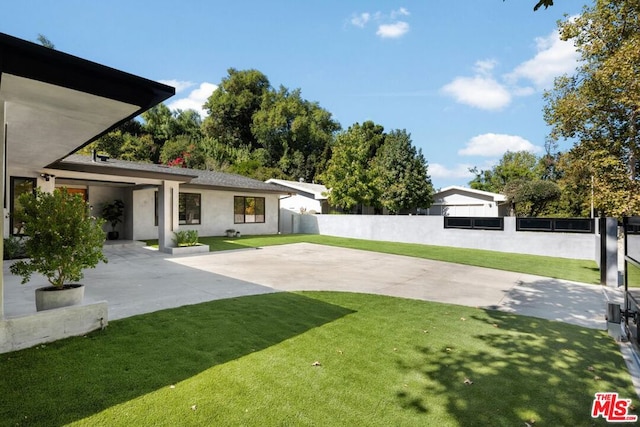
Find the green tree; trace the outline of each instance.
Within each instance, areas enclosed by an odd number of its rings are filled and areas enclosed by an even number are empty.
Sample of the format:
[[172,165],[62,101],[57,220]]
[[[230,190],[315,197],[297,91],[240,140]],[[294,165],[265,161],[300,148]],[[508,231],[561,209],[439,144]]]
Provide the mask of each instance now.
[[625,216],[635,206],[640,206],[640,186],[637,180],[630,180],[626,174],[627,166],[617,154],[603,148],[593,148],[580,144],[572,148],[569,152],[562,155],[559,162],[559,167],[562,173],[558,183],[562,189],[561,208],[570,216],[589,216],[592,201],[596,211],[608,216],[619,217]]
[[553,91],[546,92],[545,119],[551,127],[550,137],[554,142],[561,138],[577,140],[576,144],[589,161],[588,167],[596,183],[597,192],[611,192],[611,194],[599,194],[596,198],[596,209],[607,215],[627,215],[640,212],[640,205],[634,194],[622,194],[626,192],[637,192],[639,148],[640,138],[638,131],[640,107],[640,52],[640,0],[627,1],[597,0],[591,7],[585,7],[582,14],[574,19],[568,19],[560,24],[561,37],[574,43],[581,56],[581,62],[574,76],[563,76],[555,80]]
[[419,208],[428,208],[432,203],[433,187],[429,176],[427,163],[421,151],[416,149],[412,144],[410,135],[404,130],[393,130],[384,138],[384,144],[376,151],[375,162],[375,183],[378,188],[379,198],[379,204],[393,213],[398,213]]
[[491,169],[487,170],[478,170],[477,166],[469,170],[476,175],[469,183],[470,187],[474,189],[498,193],[503,192],[505,187],[509,182],[522,179],[531,180],[540,179],[544,172],[543,166],[537,156],[527,151],[519,151],[515,152],[507,151],[500,160],[498,164]]
[[21,276],[23,284],[29,281],[33,273],[39,273],[46,277],[51,285],[60,288],[67,284],[76,283],[83,278],[83,269],[93,268],[100,262],[108,262],[102,252],[105,234],[102,228],[104,221],[90,216],[90,206],[80,196],[68,192],[66,188],[57,189],[52,193],[47,193],[37,188],[34,193],[23,193],[19,198],[22,209],[18,219],[24,223],[25,234],[30,237],[25,244],[25,250],[30,259],[18,261],[10,267],[12,273]]
[[174,125],[172,131],[172,137],[179,135],[187,135],[193,139],[198,139],[202,138],[202,119],[200,115],[197,111],[189,109],[190,110],[177,110],[173,113],[174,119]]
[[42,34],[38,34],[37,41],[43,46],[47,48],[54,49],[55,49],[55,45],[44,35]]
[[254,115],[261,107],[264,95],[270,88],[269,80],[264,74],[257,70],[247,70],[239,71],[230,67],[227,77],[223,78],[217,88],[208,99],[204,106],[208,112],[208,116],[204,121],[202,126],[204,134],[221,142],[236,147],[248,146],[252,149],[260,147],[251,129]]
[[379,190],[375,182],[375,172],[373,166],[374,155],[384,140],[383,128],[371,122],[365,122],[362,126],[356,123],[347,130],[338,134],[332,148],[332,154],[325,171],[320,177],[330,191],[328,197],[329,203],[346,211],[350,211],[358,205],[373,206],[379,208]]
[[559,199],[561,195],[561,191],[559,187],[555,182],[539,179],[532,180],[522,179],[518,179],[509,182],[505,187],[504,192],[508,200],[515,208],[515,212],[516,216],[522,216],[533,217],[543,215],[549,204]]
[[117,157],[124,160],[132,161],[147,162],[151,161],[152,153],[154,153],[157,148],[150,134],[146,134],[138,136],[128,133],[124,133],[122,136],[122,144],[119,149],[119,153]]
[[308,101],[302,98],[300,88],[291,92],[282,85],[278,91],[268,91],[264,95],[260,110],[254,114],[253,119],[252,131],[258,143],[265,151],[264,165],[272,167],[277,166],[287,175],[297,179],[301,178],[307,181],[312,181],[321,170],[325,162],[323,156],[327,151],[327,147],[333,140],[335,132],[339,130],[340,126],[336,121],[332,119],[331,114],[316,103]]
[[165,142],[160,153],[160,161],[165,164],[195,169],[206,169],[206,157],[201,145],[201,141],[197,139],[192,138],[188,135],[182,134]]

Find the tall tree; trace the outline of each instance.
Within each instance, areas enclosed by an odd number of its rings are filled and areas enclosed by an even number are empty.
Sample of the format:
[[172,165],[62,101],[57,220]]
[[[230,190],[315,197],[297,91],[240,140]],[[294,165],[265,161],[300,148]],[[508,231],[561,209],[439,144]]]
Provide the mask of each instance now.
[[558,185],[554,182],[547,180],[538,179],[534,180],[518,179],[509,182],[505,187],[504,192],[509,202],[514,206],[516,216],[522,216],[533,217],[542,215],[551,203],[558,200],[561,195],[561,191]]
[[204,106],[209,113],[203,124],[203,131],[205,135],[218,140],[223,143],[236,147],[248,146],[252,149],[259,148],[259,145],[251,130],[254,115],[261,107],[264,94],[271,88],[267,76],[255,69],[239,71],[230,67],[227,77],[223,78],[217,88],[208,99]]
[[509,182],[522,179],[531,180],[536,179],[540,179],[543,173],[543,167],[536,155],[527,151],[519,151],[515,152],[507,151],[500,160],[499,163],[492,168],[487,170],[478,170],[478,167],[469,170],[476,175],[473,180],[469,182],[471,188],[490,192],[501,193]]
[[640,48],[640,0],[596,0],[594,5],[585,8],[580,16],[560,23],[561,38],[565,40],[572,40],[581,56],[581,64],[574,76],[563,76],[556,79],[553,90],[546,94],[545,119],[552,128],[550,136],[553,140],[564,139],[575,139],[583,152],[598,154],[589,157],[589,168],[596,182],[616,182],[616,187],[602,186],[599,191],[614,191],[609,195],[602,194],[598,209],[609,216],[615,213],[626,215],[640,212],[640,205],[636,197],[631,194],[621,197],[620,191],[628,191],[637,194],[640,189],[638,182],[639,175],[638,162],[640,151],[640,78]]
[[433,188],[428,171],[427,163],[421,151],[413,146],[410,135],[404,130],[394,130],[385,136],[383,145],[377,150],[374,163],[375,183],[378,188],[379,198],[379,204],[393,213],[397,213],[418,208],[428,208],[433,202]]
[[384,141],[383,126],[376,125],[372,122],[366,122],[362,125],[356,123],[347,130],[338,134],[332,148],[332,154],[325,171],[320,177],[323,182],[330,190],[328,198],[330,204],[341,208],[346,211],[350,211],[358,205],[365,205],[380,208],[379,199],[379,190],[375,182],[375,172],[372,166],[375,154]]
[[264,150],[266,165],[271,167],[278,166],[285,174],[294,178],[312,181],[322,169],[324,161],[323,156],[340,126],[336,121],[332,119],[331,114],[316,103],[308,101],[302,98],[300,89],[290,91],[281,85],[278,91],[270,91],[265,93],[261,107],[253,116],[252,131],[258,143]]

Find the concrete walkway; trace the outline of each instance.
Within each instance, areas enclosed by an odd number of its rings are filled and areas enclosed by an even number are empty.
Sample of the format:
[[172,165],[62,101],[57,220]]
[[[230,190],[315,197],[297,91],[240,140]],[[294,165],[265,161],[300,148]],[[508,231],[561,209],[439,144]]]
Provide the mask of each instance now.
[[[85,302],[108,301],[110,320],[203,301],[280,291],[319,290],[362,292],[495,309],[570,323],[591,328],[606,329],[605,317],[607,300],[621,301],[622,295],[617,290],[536,276],[393,255],[311,244],[302,243],[288,245],[187,256],[171,256],[135,245],[121,246],[115,245],[104,248],[110,262],[86,272],[84,282],[86,286]],[[19,285],[19,279],[8,271],[9,262],[4,263],[5,317],[14,317],[35,312],[33,290],[47,282],[43,278],[34,277],[28,285]]]

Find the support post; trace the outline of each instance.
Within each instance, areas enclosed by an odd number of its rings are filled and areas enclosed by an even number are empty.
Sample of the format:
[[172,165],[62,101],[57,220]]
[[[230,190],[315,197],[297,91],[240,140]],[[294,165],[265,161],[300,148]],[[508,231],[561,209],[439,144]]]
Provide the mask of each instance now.
[[618,259],[618,223],[616,218],[600,218],[599,230],[600,232],[600,284],[604,286],[613,287],[617,288],[619,286]]
[[169,252],[167,248],[171,248],[173,245],[174,231],[178,230],[178,220],[179,208],[178,204],[179,192],[179,183],[170,181],[163,181],[159,188],[158,195],[158,216],[159,250],[162,252]]

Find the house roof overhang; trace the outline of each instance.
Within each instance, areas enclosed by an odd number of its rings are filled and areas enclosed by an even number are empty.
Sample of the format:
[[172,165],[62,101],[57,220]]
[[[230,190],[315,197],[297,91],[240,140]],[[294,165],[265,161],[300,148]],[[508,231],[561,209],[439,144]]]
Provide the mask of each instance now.
[[0,120],[3,116],[7,161],[11,166],[32,170],[39,169],[60,160],[121,124],[174,95],[175,89],[171,87],[4,34],[0,32]]

